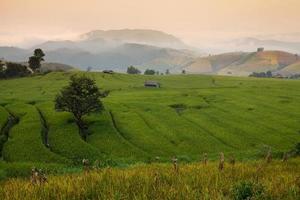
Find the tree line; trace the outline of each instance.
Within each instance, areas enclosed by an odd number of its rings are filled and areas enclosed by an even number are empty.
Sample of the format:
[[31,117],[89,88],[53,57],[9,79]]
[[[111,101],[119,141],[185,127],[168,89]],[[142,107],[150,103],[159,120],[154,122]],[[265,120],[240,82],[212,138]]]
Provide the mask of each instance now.
[[[146,75],[168,75],[170,74],[170,70],[168,69],[166,69],[165,73],[162,73],[158,71],[156,71],[153,69],[146,69],[143,74]],[[141,74],[142,72],[137,68],[133,66],[129,66],[127,69],[127,74]],[[182,74],[186,74],[186,71],[184,70],[182,70]]]
[[35,49],[33,55],[34,56],[30,56],[28,62],[28,66],[27,66],[23,64],[11,62],[7,62],[0,60],[0,78],[6,78],[23,77],[28,76],[35,73],[39,73],[41,68],[41,62],[44,61],[44,57],[45,55],[42,49]]

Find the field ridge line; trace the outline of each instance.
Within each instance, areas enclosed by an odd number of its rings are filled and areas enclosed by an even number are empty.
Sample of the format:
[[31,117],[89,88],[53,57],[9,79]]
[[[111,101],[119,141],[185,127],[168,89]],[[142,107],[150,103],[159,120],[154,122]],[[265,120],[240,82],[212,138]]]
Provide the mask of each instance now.
[[142,151],[144,153],[148,155],[149,155],[149,153],[140,147],[136,145],[127,139],[117,126],[114,116],[111,110],[110,109],[109,114],[111,118],[112,122],[114,128],[121,138],[131,145],[133,147],[137,149]]

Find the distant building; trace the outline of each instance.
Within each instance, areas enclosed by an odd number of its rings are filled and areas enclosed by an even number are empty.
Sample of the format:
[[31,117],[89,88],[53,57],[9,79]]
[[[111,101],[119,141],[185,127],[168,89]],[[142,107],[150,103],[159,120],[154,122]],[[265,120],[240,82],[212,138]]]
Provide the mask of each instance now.
[[109,74],[113,74],[115,72],[112,70],[103,70],[103,73]]
[[280,74],[276,74],[272,77],[281,79],[286,78],[282,75]]
[[160,83],[156,81],[145,81],[144,84],[145,87],[151,87],[160,88]]
[[261,47],[257,49],[257,52],[263,52],[265,50],[263,49],[265,48]]

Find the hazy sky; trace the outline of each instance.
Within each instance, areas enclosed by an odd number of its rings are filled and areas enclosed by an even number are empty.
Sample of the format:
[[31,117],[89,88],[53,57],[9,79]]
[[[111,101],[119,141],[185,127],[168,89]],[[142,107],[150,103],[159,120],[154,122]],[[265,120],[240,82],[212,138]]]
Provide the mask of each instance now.
[[283,33],[300,33],[300,0],[0,0],[0,45],[11,45],[20,44],[25,45],[32,41],[48,39],[69,38],[73,38],[78,34],[96,29],[121,29],[125,28],[154,29],[161,30],[175,35],[189,43],[201,44],[201,42],[214,41],[221,39],[230,39],[236,37],[262,35],[279,35]]

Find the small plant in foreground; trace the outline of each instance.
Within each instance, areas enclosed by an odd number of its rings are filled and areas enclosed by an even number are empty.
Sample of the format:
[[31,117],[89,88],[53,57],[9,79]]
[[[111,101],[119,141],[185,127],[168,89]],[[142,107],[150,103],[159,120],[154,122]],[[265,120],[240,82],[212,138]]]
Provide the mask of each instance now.
[[221,152],[220,155],[219,168],[219,169],[221,172],[224,168],[225,160],[224,155],[225,154]]
[[262,185],[260,184],[256,184],[252,182],[247,181],[243,181],[238,183],[234,186],[232,191],[233,197],[234,200],[243,200],[258,199],[262,199],[264,195],[264,189]]
[[207,153],[204,153],[203,158],[204,156],[203,160],[203,164],[206,165],[207,165],[208,159],[208,157]]

